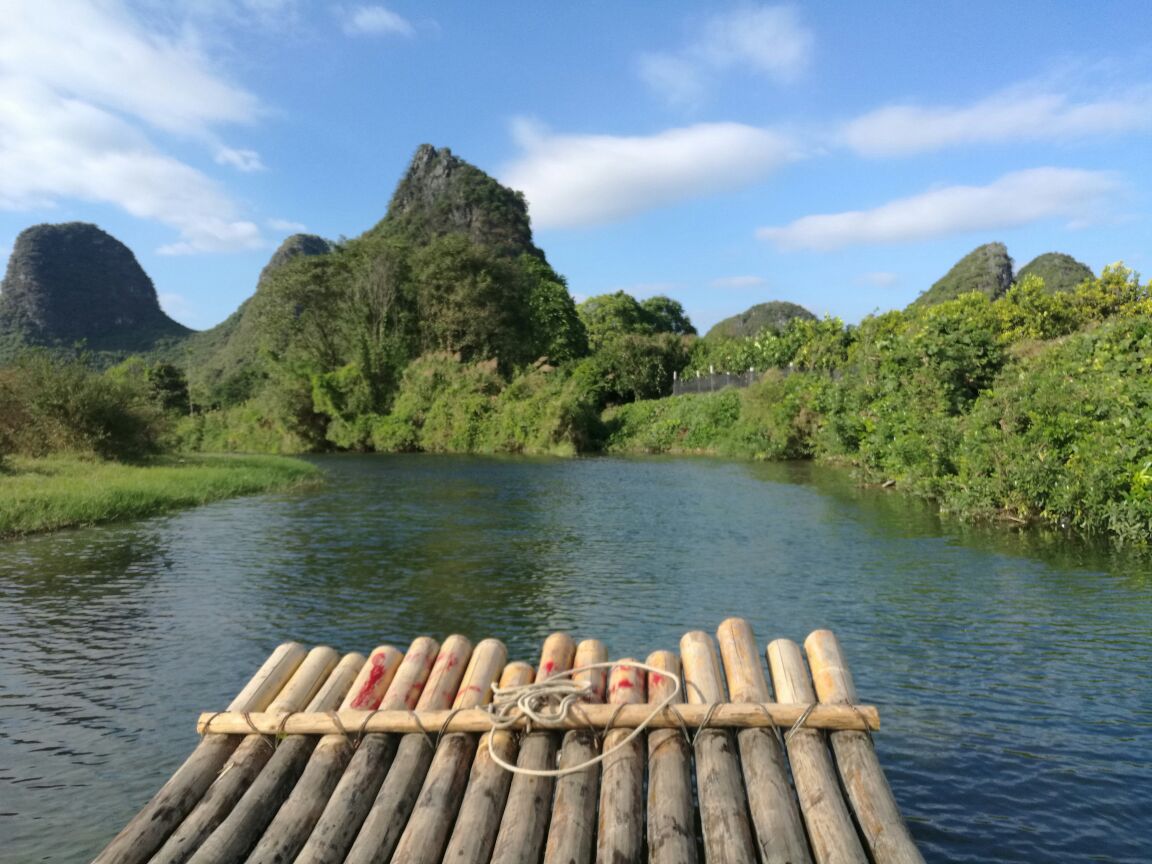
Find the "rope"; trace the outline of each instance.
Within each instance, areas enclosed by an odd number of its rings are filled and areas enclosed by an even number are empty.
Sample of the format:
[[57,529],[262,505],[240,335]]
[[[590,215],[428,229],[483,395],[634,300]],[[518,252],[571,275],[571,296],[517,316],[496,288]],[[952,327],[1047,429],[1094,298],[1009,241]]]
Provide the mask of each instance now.
[[408,713],[415,722],[421,733],[423,733],[425,742],[434,753],[436,749],[436,744],[433,740],[430,733],[424,725],[415,711],[409,709]]
[[276,748],[274,740],[260,732],[251,718],[250,712],[244,711],[242,714],[243,718],[250,728],[271,751],[275,754]]
[[357,750],[363,740],[367,726],[370,720],[377,714],[380,709],[378,708],[368,713],[364,718],[358,729],[356,738],[352,745],[353,751]]
[[649,724],[666,708],[671,704],[680,691],[680,681],[665,669],[633,661],[622,663],[617,661],[590,664],[554,674],[540,682],[509,688],[493,687],[493,702],[488,706],[494,730],[510,728],[520,716],[526,717],[529,731],[532,722],[543,723],[558,723],[565,720],[569,712],[579,713],[579,700],[591,695],[592,686],[590,681],[579,682],[572,679],[576,674],[596,669],[626,666],[671,678],[676,685],[661,702],[655,704],[649,715],[626,736],[609,749],[579,764],[555,769],[539,769],[520,766],[507,762],[498,755],[493,744],[493,735],[488,735],[488,749],[492,760],[509,772],[539,777],[560,777],[579,772],[603,761],[614,752],[626,746],[646,729]]
[[795,734],[803,728],[806,721],[818,704],[814,702],[809,704],[797,720],[785,735],[784,738],[785,744],[789,743]]
[[355,751],[355,745],[349,732],[343,724],[336,711],[328,711],[327,713],[337,727],[340,733],[344,736],[346,743],[351,750]]

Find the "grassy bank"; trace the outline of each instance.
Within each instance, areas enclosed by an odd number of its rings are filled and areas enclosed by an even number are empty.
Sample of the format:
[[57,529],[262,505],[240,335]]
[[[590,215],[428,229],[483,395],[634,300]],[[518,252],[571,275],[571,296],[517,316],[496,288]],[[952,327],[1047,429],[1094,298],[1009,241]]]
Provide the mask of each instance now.
[[66,457],[32,458],[17,457],[5,462],[0,472],[0,538],[147,516],[227,498],[292,487],[319,479],[319,469],[303,461],[269,456],[196,455],[184,457],[160,457],[137,465]]

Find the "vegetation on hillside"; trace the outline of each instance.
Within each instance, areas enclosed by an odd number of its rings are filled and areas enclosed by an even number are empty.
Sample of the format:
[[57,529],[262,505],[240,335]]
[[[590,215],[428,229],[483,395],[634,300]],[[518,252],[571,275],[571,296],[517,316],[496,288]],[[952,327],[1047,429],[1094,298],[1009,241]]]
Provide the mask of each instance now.
[[606,448],[614,452],[705,452],[773,459],[817,458],[854,465],[867,482],[892,484],[937,499],[945,509],[970,517],[1046,523],[1141,545],[1152,539],[1152,324],[1152,287],[1119,265],[1073,291],[1049,294],[1040,279],[1029,277],[995,301],[977,291],[934,305],[870,316],[854,328],[822,321],[795,350],[794,357],[816,355],[827,362],[769,372],[752,388],[622,405],[605,414]]
[[966,293],[978,292],[993,300],[1005,293],[1013,283],[1013,263],[1003,243],[995,242],[982,245],[962,258],[943,276],[913,302],[912,306],[927,306],[952,300]]
[[800,305],[784,301],[772,301],[754,305],[743,312],[720,321],[709,330],[706,336],[709,340],[726,339],[741,339],[755,336],[765,330],[777,332],[783,329],[794,320],[815,320],[816,316]]

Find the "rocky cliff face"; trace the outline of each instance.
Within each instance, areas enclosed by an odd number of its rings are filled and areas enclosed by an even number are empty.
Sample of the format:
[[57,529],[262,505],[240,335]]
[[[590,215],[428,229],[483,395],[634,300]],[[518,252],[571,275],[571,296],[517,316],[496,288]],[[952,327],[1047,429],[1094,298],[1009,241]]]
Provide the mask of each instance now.
[[192,331],[169,318],[160,308],[155,288],[129,248],[96,226],[88,223],[41,224],[28,228],[18,236],[0,290],[0,330],[17,335],[24,343],[36,345],[70,345],[82,340],[92,350],[125,351],[147,350],[163,339],[179,339]]
[[505,187],[479,169],[458,158],[447,148],[437,149],[427,143],[419,147],[407,171],[395,190],[386,217],[373,231],[389,228],[401,231],[419,242],[446,234],[462,234],[475,243],[487,246],[502,254],[513,256],[527,252],[543,259],[543,253],[533,244],[527,205],[521,194]]

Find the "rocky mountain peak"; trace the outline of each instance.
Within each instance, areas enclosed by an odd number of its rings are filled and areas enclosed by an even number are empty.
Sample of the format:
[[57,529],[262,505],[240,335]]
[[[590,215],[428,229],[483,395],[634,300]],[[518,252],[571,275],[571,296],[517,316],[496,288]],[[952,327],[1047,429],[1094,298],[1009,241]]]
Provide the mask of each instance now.
[[128,247],[95,225],[81,222],[35,225],[23,231],[16,240],[0,290],[0,329],[17,333],[27,344],[70,344],[81,341],[96,350],[140,350],[165,337],[181,337],[192,331],[169,318],[160,307],[155,287]]

